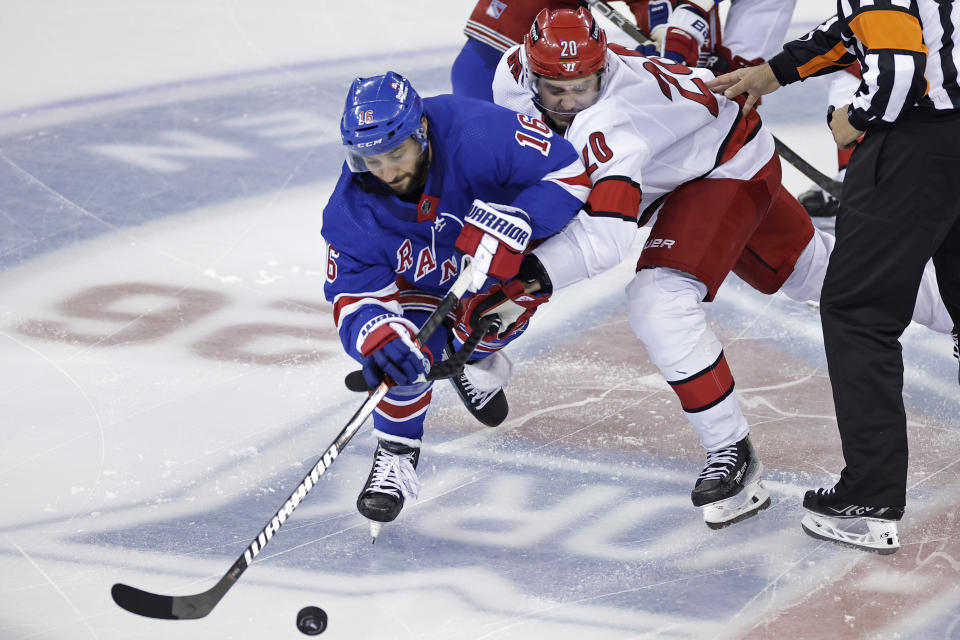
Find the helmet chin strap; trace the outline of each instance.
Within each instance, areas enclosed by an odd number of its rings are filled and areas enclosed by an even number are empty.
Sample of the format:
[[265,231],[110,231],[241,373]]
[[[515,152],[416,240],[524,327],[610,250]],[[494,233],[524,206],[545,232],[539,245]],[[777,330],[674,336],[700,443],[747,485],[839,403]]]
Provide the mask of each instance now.
[[[555,118],[558,116],[567,116],[574,117],[590,106],[584,108],[577,111],[560,111],[546,107],[541,100],[538,93],[534,92],[532,96],[532,101],[535,107],[549,120],[548,123],[559,133],[564,134],[570,123],[557,121]],[[559,127],[562,123],[564,129],[560,130]]]
[[541,102],[538,95],[534,93],[533,100],[534,105],[542,112],[555,116],[575,116],[583,110],[572,112],[558,111],[547,107]]
[[[530,84],[530,88],[532,93],[532,101],[537,109],[546,115],[555,116],[575,116],[584,110],[589,106],[574,112],[560,111],[546,107],[540,99],[538,81],[542,77],[531,73],[533,80]],[[597,72],[599,79],[599,83],[597,97],[591,105],[596,103],[600,98],[605,86],[605,79],[606,75],[603,69]]]

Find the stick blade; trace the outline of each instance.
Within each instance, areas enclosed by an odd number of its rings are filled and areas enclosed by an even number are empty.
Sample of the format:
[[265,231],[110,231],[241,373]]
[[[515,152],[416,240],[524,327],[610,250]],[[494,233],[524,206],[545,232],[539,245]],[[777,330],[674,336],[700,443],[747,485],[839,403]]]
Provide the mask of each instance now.
[[113,584],[111,591],[112,598],[118,606],[132,613],[149,618],[174,620],[179,619],[195,619],[204,617],[209,613],[216,601],[208,602],[207,594],[200,594],[196,596],[167,596],[150,593],[121,583]]

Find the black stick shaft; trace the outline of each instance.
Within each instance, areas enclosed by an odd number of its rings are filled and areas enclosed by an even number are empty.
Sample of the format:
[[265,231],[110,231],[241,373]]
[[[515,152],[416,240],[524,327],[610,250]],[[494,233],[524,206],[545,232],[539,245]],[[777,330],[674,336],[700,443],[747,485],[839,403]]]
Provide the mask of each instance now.
[[628,35],[641,44],[646,44],[652,42],[652,38],[647,34],[642,31],[614,8],[606,2],[602,0],[585,0],[586,3],[594,10],[605,17]]
[[781,140],[777,137],[773,136],[776,148],[781,157],[795,167],[804,175],[826,192],[835,198],[839,200],[841,196],[842,188],[842,183],[829,177],[818,170],[801,157]]

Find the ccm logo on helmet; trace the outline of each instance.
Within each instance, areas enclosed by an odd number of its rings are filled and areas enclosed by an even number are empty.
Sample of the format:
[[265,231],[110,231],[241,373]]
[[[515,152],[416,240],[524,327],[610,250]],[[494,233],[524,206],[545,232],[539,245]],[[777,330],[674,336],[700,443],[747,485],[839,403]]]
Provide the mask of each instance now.
[[382,142],[382,138],[378,139],[372,141],[359,143],[357,145],[358,148],[362,148],[371,147],[378,145]]

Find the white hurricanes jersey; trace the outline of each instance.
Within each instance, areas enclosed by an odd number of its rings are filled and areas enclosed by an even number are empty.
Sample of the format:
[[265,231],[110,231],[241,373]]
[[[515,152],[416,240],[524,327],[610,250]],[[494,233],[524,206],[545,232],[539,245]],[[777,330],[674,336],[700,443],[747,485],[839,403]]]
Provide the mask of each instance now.
[[[774,156],[773,138],[761,125],[755,110],[744,116],[738,103],[710,92],[704,83],[714,75],[706,69],[691,69],[662,58],[647,58],[613,44],[607,51],[604,84],[596,103],[576,115],[564,136],[580,151],[594,188],[584,210],[564,232],[565,238],[553,238],[535,251],[558,288],[616,266],[629,249],[637,225],[648,222],[666,196],[683,183],[699,178],[750,179]],[[521,45],[508,50],[499,63],[493,83],[494,102],[530,116],[542,117],[533,100],[533,92],[526,74],[525,54]],[[575,247],[583,257],[583,264],[575,264],[568,253]],[[705,203],[705,215],[709,215],[709,203]]]

